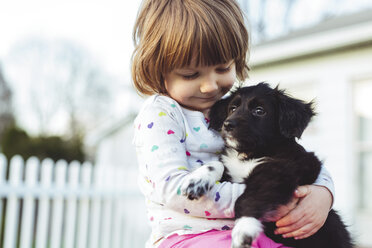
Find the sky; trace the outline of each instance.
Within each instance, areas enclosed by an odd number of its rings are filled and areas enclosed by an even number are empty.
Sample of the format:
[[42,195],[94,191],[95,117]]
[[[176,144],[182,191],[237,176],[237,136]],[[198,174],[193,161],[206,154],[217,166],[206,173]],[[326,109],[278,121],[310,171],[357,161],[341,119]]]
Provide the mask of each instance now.
[[116,75],[121,76],[128,74],[129,60],[133,47],[131,32],[140,2],[137,0],[126,1],[120,0],[110,0],[104,1],[94,0],[90,1],[86,0],[66,0],[62,1],[52,0],[34,0],[30,1],[20,0],[6,0],[0,2],[0,29],[1,33],[0,50],[0,59],[4,59],[9,51],[15,43],[31,36],[39,36],[51,39],[55,39],[59,38],[72,40],[85,47],[97,58],[98,58],[108,71]]

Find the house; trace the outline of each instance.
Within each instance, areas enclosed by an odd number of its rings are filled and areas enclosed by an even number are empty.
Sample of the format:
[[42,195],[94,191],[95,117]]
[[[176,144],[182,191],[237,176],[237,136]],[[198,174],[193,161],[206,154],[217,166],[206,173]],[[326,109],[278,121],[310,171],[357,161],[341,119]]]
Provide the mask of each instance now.
[[[318,114],[305,132],[300,142],[309,150],[313,150],[321,158],[333,177],[336,189],[336,195],[334,207],[338,209],[354,234],[358,245],[365,247],[372,247],[372,237],[369,233],[368,224],[372,223],[372,66],[372,10],[347,16],[343,16],[328,20],[314,27],[294,32],[284,37],[262,43],[252,48],[250,63],[251,67],[250,78],[246,84],[251,84],[266,81],[273,85],[280,84],[280,88],[286,89],[294,96],[307,101],[314,100],[316,104],[316,110]],[[135,151],[131,145],[133,125],[128,121],[120,122],[111,129],[106,129],[106,135],[101,136],[98,146],[97,160],[101,163],[115,163],[122,166],[134,167],[135,163]]]
[[251,56],[251,69],[249,84],[266,81],[274,85],[278,84],[294,96],[309,101],[315,99],[317,116],[305,132],[301,141],[307,149],[312,150],[321,158],[333,177],[336,189],[336,198],[333,206],[340,211],[350,228],[356,235],[358,243],[364,247],[372,247],[372,238],[367,225],[372,223],[372,95],[372,11],[369,10],[355,14],[331,19],[311,28],[292,33],[288,36],[262,43],[252,49]]

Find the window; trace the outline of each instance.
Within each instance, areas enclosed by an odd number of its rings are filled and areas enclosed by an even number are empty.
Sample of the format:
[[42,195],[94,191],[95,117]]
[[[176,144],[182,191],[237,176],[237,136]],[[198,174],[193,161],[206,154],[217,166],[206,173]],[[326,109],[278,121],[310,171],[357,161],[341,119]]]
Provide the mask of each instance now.
[[354,84],[354,111],[356,118],[356,155],[358,163],[358,167],[359,199],[358,205],[363,210],[372,210],[372,161],[372,79],[368,80],[360,81]]

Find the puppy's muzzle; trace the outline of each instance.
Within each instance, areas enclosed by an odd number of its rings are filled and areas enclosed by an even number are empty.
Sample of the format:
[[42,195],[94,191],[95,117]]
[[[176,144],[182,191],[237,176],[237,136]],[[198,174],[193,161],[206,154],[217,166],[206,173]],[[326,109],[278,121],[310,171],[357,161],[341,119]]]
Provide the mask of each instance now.
[[237,125],[237,121],[235,120],[226,120],[223,124],[223,126],[224,130],[228,132],[228,131],[232,131]]

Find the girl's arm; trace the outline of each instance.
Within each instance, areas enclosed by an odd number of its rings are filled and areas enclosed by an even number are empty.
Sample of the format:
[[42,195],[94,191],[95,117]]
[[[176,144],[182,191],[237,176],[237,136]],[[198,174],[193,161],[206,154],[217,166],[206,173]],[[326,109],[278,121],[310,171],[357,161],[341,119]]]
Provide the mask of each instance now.
[[186,135],[182,118],[174,111],[157,106],[150,106],[142,110],[135,123],[135,135],[134,142],[136,146],[141,178],[140,179],[140,186],[147,199],[153,202],[176,211],[198,217],[215,218],[230,218],[234,217],[234,205],[237,198],[241,195],[244,190],[245,185],[226,182],[220,183],[217,182],[207,194],[198,200],[189,200],[181,194],[180,188],[184,179],[192,170],[187,160],[188,152],[185,146],[185,140]]
[[[334,185],[331,177],[328,171],[322,165],[322,169],[315,183],[312,185],[301,186],[296,190],[294,198],[291,205],[286,206],[288,211],[285,216],[276,222],[277,227],[276,234],[282,234],[284,238],[290,237],[294,237],[297,239],[307,238],[315,233],[322,227],[328,216],[328,213],[333,204],[334,194]],[[292,204],[298,202],[298,204]]]

